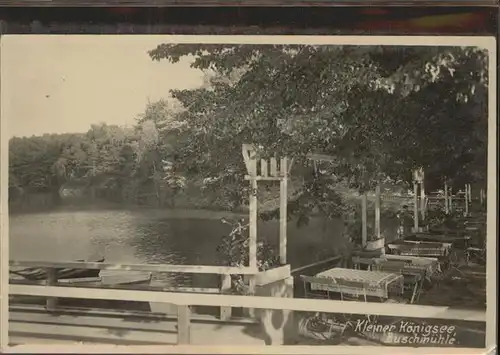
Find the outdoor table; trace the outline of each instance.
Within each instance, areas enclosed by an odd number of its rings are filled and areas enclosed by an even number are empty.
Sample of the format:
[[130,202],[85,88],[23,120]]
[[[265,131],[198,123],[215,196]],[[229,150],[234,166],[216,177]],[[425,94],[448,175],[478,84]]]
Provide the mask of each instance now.
[[468,235],[454,236],[448,235],[430,234],[420,233],[417,233],[406,236],[404,240],[407,241],[435,242],[448,243],[452,244],[457,243],[465,247],[468,245],[468,241],[472,238]]
[[427,242],[423,242],[402,240],[393,242],[387,244],[387,246],[392,253],[400,255],[417,256],[447,257],[449,255],[451,248],[451,243]]
[[403,275],[405,284],[409,284],[412,290],[412,293],[410,303],[413,303],[418,297],[423,286],[424,281],[427,275],[427,267],[418,266],[401,260],[393,260],[380,258],[375,260],[374,269],[378,271],[402,274]]
[[435,228],[430,228],[428,233],[431,234],[453,235],[459,235],[464,233],[463,229],[459,227],[455,228],[451,228],[433,227]]
[[444,248],[451,249],[452,245],[453,244],[448,242],[430,241],[423,241],[415,240],[399,239],[401,240],[396,240],[389,243],[386,245],[409,245],[413,246],[418,245],[422,247],[434,247],[439,246]]
[[410,263],[414,267],[420,267],[426,269],[427,276],[431,276],[437,273],[440,273],[441,271],[439,260],[438,258],[424,257],[412,256],[408,256],[394,255],[388,254],[381,257],[389,260],[393,260],[404,261]]
[[[318,273],[315,278],[324,279],[324,283],[311,283],[311,290],[317,290],[341,293],[343,289],[342,285],[335,280],[342,280],[358,282],[365,289],[361,290],[352,290],[353,294],[359,293],[360,291],[365,292],[366,296],[371,296],[387,298],[389,293],[388,290],[395,285],[399,286],[403,291],[404,287],[404,278],[402,274],[398,274],[376,271],[357,270],[353,269],[339,268],[334,268]],[[382,296],[380,293],[382,290]]]
[[374,258],[365,258],[353,257],[353,263],[355,266],[362,265],[367,265],[370,269],[378,263],[383,262],[404,262],[405,264],[404,270],[405,269],[410,272],[416,270],[420,270],[424,271],[426,278],[430,278],[433,275],[441,272],[440,264],[438,258],[407,256],[386,254],[382,256]]

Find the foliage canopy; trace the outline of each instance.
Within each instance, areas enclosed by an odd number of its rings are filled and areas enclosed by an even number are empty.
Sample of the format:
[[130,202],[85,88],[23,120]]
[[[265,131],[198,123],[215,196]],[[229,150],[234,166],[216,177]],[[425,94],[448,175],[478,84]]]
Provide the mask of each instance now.
[[[410,181],[413,168],[424,167],[428,184],[439,187],[444,177],[457,186],[467,182],[484,180],[486,161],[487,107],[487,53],[481,49],[469,47],[326,46],[281,45],[222,45],[162,44],[148,53],[153,60],[167,60],[174,63],[187,56],[194,56],[192,67],[213,73],[212,86],[193,90],[175,90],[171,93],[186,109],[176,117],[191,138],[177,147],[181,158],[178,168],[188,173],[218,178],[215,189],[231,189],[236,198],[244,199],[245,191],[235,192],[235,179],[242,187],[243,165],[239,153],[241,144],[250,142],[262,147],[261,155],[288,154],[305,164],[307,154],[318,152],[333,156],[335,161],[322,169],[323,174],[314,174],[299,194],[326,201],[335,200],[335,192],[331,192],[331,176],[335,176],[338,184],[364,191],[386,179]],[[311,204],[311,198],[303,198],[305,204]]]
[[[152,193],[159,202],[170,196],[172,200],[190,184],[212,193],[219,200],[208,203],[222,205],[229,209],[243,205],[248,195],[241,149],[241,143],[253,143],[260,147],[260,155],[286,154],[295,157],[293,197],[289,207],[290,213],[304,216],[316,209],[330,216],[351,213],[341,192],[351,189],[365,191],[388,179],[410,182],[412,168],[425,168],[427,190],[441,188],[443,176],[458,189],[466,182],[484,182],[486,169],[487,111],[487,53],[483,49],[468,47],[352,46],[161,44],[149,52],[151,59],[176,63],[183,57],[192,58],[192,67],[204,71],[207,79],[202,87],[189,90],[174,90],[169,94],[175,99],[149,103],[133,129],[104,125],[93,125],[87,133],[10,139],[10,191],[56,192],[68,184],[78,184],[103,192],[103,197],[118,201],[139,202],[141,194]],[[316,162],[314,169],[307,157],[310,152],[333,156],[333,162]]]

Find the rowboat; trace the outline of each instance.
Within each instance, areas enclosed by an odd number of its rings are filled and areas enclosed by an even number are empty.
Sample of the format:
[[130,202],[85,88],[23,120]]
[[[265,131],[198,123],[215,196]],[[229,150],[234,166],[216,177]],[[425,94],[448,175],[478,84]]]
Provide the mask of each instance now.
[[[120,288],[133,289],[137,287],[141,288],[151,285],[152,273],[139,273],[131,271],[117,271],[94,277],[69,278],[58,280],[57,286],[65,286],[97,288],[108,288],[106,289]],[[149,303],[145,302],[119,301],[83,299],[68,298],[58,298],[57,306],[68,307],[108,309],[119,309],[149,311],[151,310]],[[9,304],[34,305],[44,305],[46,301],[46,297],[32,296],[11,295],[9,298]],[[46,280],[15,280],[11,279],[10,284],[37,285],[46,285]]]
[[[120,270],[109,270],[89,269],[67,268],[56,269],[56,286],[62,286],[106,288],[129,288],[149,286],[152,279],[152,273],[139,272]],[[47,271],[43,268],[19,268],[11,267],[9,280],[9,284],[37,285],[47,285]],[[92,300],[60,298],[57,303],[62,306],[68,306],[100,308],[101,306],[108,307],[108,302],[103,302],[100,300]],[[13,295],[9,297],[10,304],[44,304],[46,301],[45,297]],[[86,261],[100,263],[104,262],[105,258],[101,258]],[[130,307],[134,308],[134,306],[126,302],[125,307]],[[78,262],[85,262],[85,260],[75,260]]]
[[[57,280],[57,286],[85,286],[109,288],[115,286],[138,285],[149,285],[152,278],[152,273],[141,273],[121,272],[121,274],[92,277],[68,278]],[[11,279],[10,284],[46,285],[46,280],[33,280]]]
[[[31,281],[43,281],[47,279],[47,273],[45,269],[41,268],[36,268],[31,267],[27,268],[9,268],[10,277],[10,281],[16,281],[20,280]],[[95,269],[86,269],[64,268],[56,269],[56,276],[58,280],[64,280],[86,278],[98,278],[101,270]],[[101,263],[105,261],[105,257],[94,260],[87,260],[90,262],[94,262]],[[77,260],[77,262],[85,262],[85,260]]]

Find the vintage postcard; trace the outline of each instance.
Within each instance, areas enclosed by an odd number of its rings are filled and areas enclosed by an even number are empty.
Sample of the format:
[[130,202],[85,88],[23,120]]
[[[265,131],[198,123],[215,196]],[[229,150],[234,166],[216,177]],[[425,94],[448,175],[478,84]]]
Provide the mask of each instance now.
[[496,298],[496,43],[494,37],[242,36],[7,35],[1,38],[1,342],[3,352],[114,352],[199,353],[319,353],[330,354],[391,353],[485,353],[495,348]]

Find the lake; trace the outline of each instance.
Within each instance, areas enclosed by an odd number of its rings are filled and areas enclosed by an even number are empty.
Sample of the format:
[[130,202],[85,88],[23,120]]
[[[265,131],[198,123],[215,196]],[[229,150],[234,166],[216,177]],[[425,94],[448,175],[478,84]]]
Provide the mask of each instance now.
[[[231,231],[231,227],[220,222],[221,217],[234,219],[239,217],[229,213],[204,211],[138,209],[140,210],[62,210],[43,213],[15,214],[10,216],[9,230],[10,238],[10,258],[16,260],[42,260],[65,261],[104,256],[107,262],[126,263],[153,263],[215,265],[219,264],[216,249],[222,237]],[[342,242],[343,225],[341,220],[326,220],[313,217],[308,225],[299,229],[293,221],[289,223],[288,234],[288,260],[294,268],[337,254]],[[154,280],[160,280],[164,283],[203,286],[217,282],[214,277],[210,283],[204,275],[163,275],[154,275]],[[260,222],[258,229],[259,240],[265,240],[274,245],[278,244],[279,221]]]

